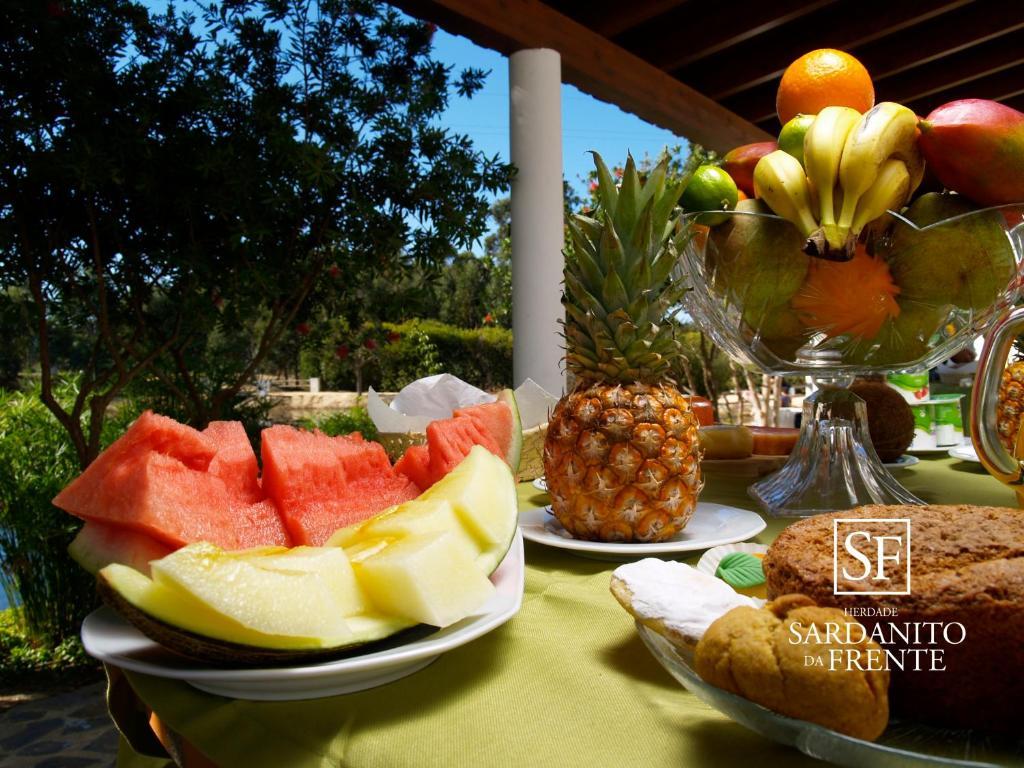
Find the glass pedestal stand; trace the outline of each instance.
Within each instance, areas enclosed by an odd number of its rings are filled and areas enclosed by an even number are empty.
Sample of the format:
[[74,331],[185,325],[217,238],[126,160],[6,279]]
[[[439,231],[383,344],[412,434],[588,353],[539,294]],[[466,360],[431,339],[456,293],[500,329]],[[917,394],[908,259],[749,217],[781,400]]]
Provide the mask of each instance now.
[[777,472],[749,487],[748,492],[772,516],[793,516],[802,517],[869,504],[924,504],[897,482],[883,465],[874,449],[868,432],[866,403],[848,388],[854,377],[815,378],[817,390],[806,398],[803,409],[801,433],[787,463]]

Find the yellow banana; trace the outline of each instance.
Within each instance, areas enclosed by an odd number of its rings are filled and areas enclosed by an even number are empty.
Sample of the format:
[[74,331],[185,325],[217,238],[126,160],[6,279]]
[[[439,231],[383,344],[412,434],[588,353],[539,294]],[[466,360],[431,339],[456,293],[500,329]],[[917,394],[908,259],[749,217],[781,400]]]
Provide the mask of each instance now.
[[822,109],[815,118],[804,137],[804,163],[808,180],[817,193],[819,201],[819,221],[822,227],[832,227],[835,223],[836,208],[833,194],[838,178],[841,159],[848,135],[861,116],[860,112],[848,107],[830,106]]
[[808,184],[803,167],[796,158],[782,150],[777,150],[762,157],[755,167],[753,178],[755,195],[762,200],[778,215],[792,222],[805,238],[819,227],[810,207],[810,196]]
[[915,137],[917,118],[913,111],[902,105],[891,102],[881,102],[864,114],[850,132],[843,150],[839,171],[839,182],[843,189],[844,199],[835,230],[826,233],[830,247],[841,248],[851,230],[860,199],[873,185],[883,164],[890,158],[902,160],[907,168],[916,167],[921,161]]
[[891,158],[883,163],[872,186],[861,196],[857,206],[850,232],[852,237],[857,237],[866,225],[883,215],[890,209],[899,210],[907,201],[911,192],[911,176],[906,165],[902,160]]

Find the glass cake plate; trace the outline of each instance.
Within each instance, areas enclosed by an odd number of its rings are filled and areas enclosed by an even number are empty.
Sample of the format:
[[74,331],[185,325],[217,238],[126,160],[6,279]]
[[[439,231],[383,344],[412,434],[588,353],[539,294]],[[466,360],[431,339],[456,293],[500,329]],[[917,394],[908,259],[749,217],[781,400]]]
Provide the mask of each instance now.
[[1016,742],[1001,740],[977,731],[942,729],[914,723],[891,720],[885,733],[875,743],[847,736],[812,723],[783,716],[749,700],[708,684],[694,671],[692,655],[681,651],[664,638],[638,622],[637,629],[645,645],[672,676],[699,699],[747,728],[780,743],[794,747],[806,755],[850,768],[916,768],[920,766],[955,766],[981,768],[1024,764],[1024,739]]

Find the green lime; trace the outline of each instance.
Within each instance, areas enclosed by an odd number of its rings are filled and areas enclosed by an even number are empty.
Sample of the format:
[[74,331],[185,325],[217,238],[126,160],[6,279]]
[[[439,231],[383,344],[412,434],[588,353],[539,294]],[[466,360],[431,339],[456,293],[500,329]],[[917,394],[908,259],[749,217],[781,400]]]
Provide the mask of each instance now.
[[[680,200],[683,210],[689,212],[700,211],[733,210],[738,200],[738,189],[732,177],[720,167],[709,165],[702,165],[696,169]],[[698,223],[708,226],[715,226],[725,221],[728,217],[721,215],[698,216]]]
[[799,114],[784,125],[778,137],[778,148],[797,158],[803,166],[804,137],[814,120],[816,115]]

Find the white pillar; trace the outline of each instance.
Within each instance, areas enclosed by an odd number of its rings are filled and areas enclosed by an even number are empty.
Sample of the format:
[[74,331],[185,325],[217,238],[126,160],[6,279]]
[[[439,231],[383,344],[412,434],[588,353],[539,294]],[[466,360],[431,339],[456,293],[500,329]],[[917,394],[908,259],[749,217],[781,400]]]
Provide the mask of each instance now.
[[509,59],[510,95],[510,158],[517,171],[512,184],[511,206],[512,282],[512,310],[514,341],[513,374],[515,386],[530,377],[553,395],[559,396],[566,385],[562,366],[563,346],[558,321],[565,316],[561,305],[563,258],[563,176],[561,134],[561,74],[559,53],[548,49],[532,49],[513,53]]

